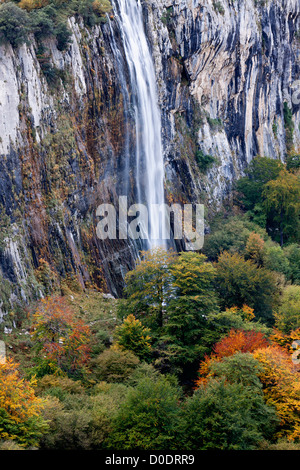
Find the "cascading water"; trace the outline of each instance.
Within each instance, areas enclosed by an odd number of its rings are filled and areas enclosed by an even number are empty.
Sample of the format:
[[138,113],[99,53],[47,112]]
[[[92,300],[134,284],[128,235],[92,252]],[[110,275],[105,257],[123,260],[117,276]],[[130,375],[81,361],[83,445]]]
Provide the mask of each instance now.
[[[125,119],[133,109],[135,126],[135,163],[136,167],[135,176],[135,191],[138,203],[146,204],[148,211],[148,231],[146,227],[140,227],[141,231],[148,232],[147,240],[148,249],[163,242],[161,238],[163,226],[157,205],[164,204],[164,167],[161,134],[161,117],[158,104],[155,73],[150,50],[144,30],[142,10],[140,0],[113,0],[114,17],[121,34],[126,61],[129,73],[131,94],[130,98],[123,78],[122,92],[124,100],[124,108],[130,106],[131,109],[125,109]],[[120,51],[117,47],[111,27],[113,41],[112,48],[119,67],[119,71],[124,77],[125,72]]]

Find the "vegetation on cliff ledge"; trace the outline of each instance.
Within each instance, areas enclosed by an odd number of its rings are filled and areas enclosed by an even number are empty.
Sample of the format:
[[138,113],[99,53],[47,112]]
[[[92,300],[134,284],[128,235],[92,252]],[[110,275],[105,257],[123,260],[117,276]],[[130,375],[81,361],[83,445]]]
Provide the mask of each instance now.
[[88,26],[93,26],[98,23],[105,21],[106,14],[110,12],[112,8],[109,0],[78,0],[66,1],[44,0],[22,0],[19,2],[5,2],[0,5],[0,38],[1,42],[9,41],[14,48],[24,43],[29,43],[33,35],[37,41],[39,41],[48,37],[55,37],[58,49],[62,51],[66,49],[70,43],[71,33],[69,29],[67,19],[72,16],[80,15]]

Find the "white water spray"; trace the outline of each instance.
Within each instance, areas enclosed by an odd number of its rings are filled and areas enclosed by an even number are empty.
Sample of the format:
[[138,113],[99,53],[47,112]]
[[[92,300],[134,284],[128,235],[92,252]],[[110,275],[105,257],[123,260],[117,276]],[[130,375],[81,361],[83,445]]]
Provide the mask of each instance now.
[[130,82],[133,95],[132,100],[135,118],[136,152],[136,190],[139,203],[147,204],[149,215],[149,231],[148,244],[150,248],[161,242],[162,226],[160,214],[157,205],[164,204],[164,167],[161,134],[161,117],[158,102],[155,73],[151,54],[144,29],[142,9],[140,0],[115,0],[113,4],[115,19],[118,24],[121,34],[130,77]]

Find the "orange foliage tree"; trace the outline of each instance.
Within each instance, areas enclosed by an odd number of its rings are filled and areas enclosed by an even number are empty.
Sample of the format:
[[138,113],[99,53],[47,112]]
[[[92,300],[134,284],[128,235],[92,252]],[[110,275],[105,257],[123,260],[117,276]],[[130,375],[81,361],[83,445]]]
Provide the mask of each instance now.
[[245,258],[250,259],[259,265],[263,265],[263,255],[264,241],[258,233],[252,232],[249,236],[246,244],[245,251]]
[[272,342],[277,344],[283,348],[286,349],[287,352],[292,353],[293,349],[292,345],[294,341],[300,341],[300,328],[298,328],[288,333],[290,334],[285,334],[281,331],[276,329],[273,329],[272,336],[271,334],[270,338]]
[[82,372],[88,361],[90,349],[89,345],[90,329],[81,319],[77,319],[75,315],[63,297],[58,297],[52,298],[50,297],[41,301],[33,317],[33,329],[32,338],[38,353],[38,362],[40,367],[39,371],[42,375],[57,369],[67,373],[68,375],[73,376]]
[[42,400],[35,395],[35,380],[26,381],[20,377],[17,364],[12,359],[8,359],[6,363],[0,365],[0,439],[7,440],[15,440],[22,446],[36,445],[39,437],[48,429],[47,425],[40,415],[43,405]]
[[225,357],[231,356],[237,352],[247,353],[246,352],[253,353],[256,349],[269,347],[269,343],[261,332],[252,331],[236,330],[232,329],[227,336],[222,339],[214,346],[212,354],[209,356],[205,356],[204,361],[200,364],[199,377],[196,382],[196,388],[201,384],[206,383],[211,375],[211,366],[213,362],[222,360]]

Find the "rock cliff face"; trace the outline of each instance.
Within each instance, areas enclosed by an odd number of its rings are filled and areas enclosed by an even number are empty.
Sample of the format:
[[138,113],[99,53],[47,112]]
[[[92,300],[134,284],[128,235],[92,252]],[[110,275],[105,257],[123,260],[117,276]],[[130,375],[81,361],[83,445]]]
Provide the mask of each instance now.
[[[86,28],[80,18],[69,18],[69,26],[72,32],[72,43],[66,52],[59,52],[53,39],[43,41],[47,54],[42,56],[34,39],[15,50],[7,43],[0,46],[0,311],[0,315],[9,325],[11,310],[18,311],[24,302],[45,295],[58,286],[62,289],[95,285],[116,295],[120,294],[125,273],[134,263],[139,247],[131,241],[114,240],[102,242],[96,236],[96,208],[100,203],[117,202],[118,196],[124,194],[124,173],[133,163],[126,149],[135,147],[133,117],[125,112],[123,91],[128,79],[126,67],[122,75],[112,47],[114,39],[122,55],[123,47],[116,23],[112,17],[94,28]],[[295,88],[300,74],[300,4],[298,0],[205,0],[143,0],[145,27],[154,59],[162,121],[162,131],[166,179],[165,186],[167,202],[203,202],[213,213],[230,194],[233,181],[241,175],[248,162],[257,154],[284,159],[287,153],[300,152],[299,106]],[[134,194],[130,187],[126,189],[129,201],[134,202]],[[42,62],[46,60],[50,68],[46,74]],[[202,163],[208,159],[213,164],[206,168]],[[286,117],[287,112],[292,113],[292,124]]]

